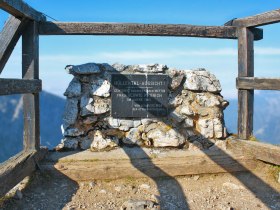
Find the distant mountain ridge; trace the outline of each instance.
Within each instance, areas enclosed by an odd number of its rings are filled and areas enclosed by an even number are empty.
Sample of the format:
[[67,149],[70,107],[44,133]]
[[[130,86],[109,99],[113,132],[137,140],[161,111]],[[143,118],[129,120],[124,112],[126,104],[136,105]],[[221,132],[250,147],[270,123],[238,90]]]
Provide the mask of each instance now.
[[[262,91],[260,92],[255,92],[254,101],[254,136],[261,141],[266,142],[273,144],[280,144],[280,134],[279,136],[280,128],[280,93],[277,91]],[[238,103],[237,99],[229,100],[230,104],[224,112],[225,116],[225,122],[226,126],[230,132],[235,133],[237,132],[237,121]]]
[[[0,163],[22,150],[23,123],[22,114],[22,100],[20,95],[13,95],[9,96],[0,96]],[[254,133],[257,138],[265,142],[268,142],[274,144],[280,144],[280,93],[276,92],[262,92],[258,94],[255,94],[254,123]],[[62,123],[62,116],[65,103],[65,99],[43,91],[40,95],[40,104],[41,108],[40,112],[41,132],[41,144],[50,148],[55,147],[60,141],[62,137],[60,127]],[[229,100],[230,104],[225,111],[225,120],[226,126],[231,133],[236,133],[237,123],[237,99]]]
[[[2,162],[8,158],[12,156],[22,150],[23,146],[22,144],[23,140],[23,115],[22,110],[23,104],[21,95],[10,95],[8,96],[1,96],[0,99],[0,162]],[[50,148],[52,148],[58,144],[62,137],[60,127],[62,123],[62,115],[64,108],[65,100],[62,98],[44,91],[40,93],[40,104],[41,108],[40,113],[41,135],[41,144]]]

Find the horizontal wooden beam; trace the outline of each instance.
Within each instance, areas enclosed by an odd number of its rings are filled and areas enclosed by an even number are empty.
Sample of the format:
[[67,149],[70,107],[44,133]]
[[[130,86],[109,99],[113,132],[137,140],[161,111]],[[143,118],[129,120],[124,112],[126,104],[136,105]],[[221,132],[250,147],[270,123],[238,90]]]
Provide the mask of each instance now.
[[0,0],[0,8],[4,10],[14,16],[18,18],[26,18],[31,19],[37,21],[46,21],[46,18],[44,14],[43,16],[43,13],[37,11],[27,4],[21,0]]
[[23,30],[26,25],[27,21],[25,21],[25,19],[20,20],[12,16],[10,16],[6,22],[0,34],[0,75],[3,70],[9,58],[21,35]]
[[[86,23],[78,22],[44,22],[40,23],[39,34],[44,35],[117,35],[140,36],[168,36],[191,37],[218,38],[227,39],[237,39],[237,31],[235,27],[225,26],[200,26],[180,24],[151,24],[117,23],[98,23],[90,22]],[[256,41],[262,39],[262,30],[256,29],[254,32]]]
[[243,140],[231,140],[233,141],[229,141],[230,146],[232,149],[241,151],[244,155],[247,155],[252,156],[257,159],[271,164],[278,165],[280,166],[280,146],[277,146],[266,143],[253,141]]
[[229,26],[244,27],[254,27],[266,25],[280,22],[280,9],[276,9],[278,10],[275,10],[267,12],[253,16],[251,16],[243,18],[234,19],[226,23],[225,26]]
[[0,79],[0,95],[20,94],[33,93],[37,93],[41,91],[42,89],[42,81],[38,79],[31,80],[27,79]]
[[29,176],[36,170],[37,164],[46,154],[47,153],[47,149],[41,149],[40,151],[36,152],[22,152],[6,161],[5,163],[0,164],[0,198],[3,196],[16,185],[26,177]]
[[236,79],[236,83],[237,89],[252,90],[254,89],[259,90],[280,90],[280,78],[267,78],[249,77],[240,77]]
[[85,151],[77,153],[78,152],[50,152],[49,154],[40,165],[42,170],[55,175],[64,175],[75,181],[102,179],[137,178],[146,177],[176,176],[196,174],[213,173],[220,173],[242,171],[246,171],[255,168],[256,164],[256,161],[249,157],[245,157],[242,153],[218,150],[212,151],[203,151],[171,150],[157,153],[157,156],[148,148],[131,148],[123,147],[107,152],[97,152]]

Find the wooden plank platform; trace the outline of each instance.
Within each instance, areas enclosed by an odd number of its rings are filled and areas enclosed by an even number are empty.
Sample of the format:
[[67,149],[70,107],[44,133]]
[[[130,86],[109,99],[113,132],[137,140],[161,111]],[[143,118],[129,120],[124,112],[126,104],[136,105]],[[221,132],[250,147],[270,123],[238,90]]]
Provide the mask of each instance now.
[[133,178],[148,177],[175,176],[210,173],[218,173],[242,171],[246,171],[255,168],[256,162],[252,157],[243,155],[229,150],[202,151],[175,150],[139,148],[128,148],[120,148],[107,152],[92,152],[88,151],[64,152],[50,152],[48,156],[40,165],[42,170],[56,175],[60,174],[76,181],[100,179],[113,179],[133,177]]
[[31,175],[35,170],[37,166],[37,163],[46,155],[47,151],[47,149],[42,148],[39,152],[33,151],[28,151],[22,152],[11,158],[3,163],[0,164],[0,198],[3,196],[16,185],[26,177]]
[[231,147],[231,149],[235,151],[240,150],[244,155],[249,156],[253,156],[255,159],[263,161],[269,163],[269,164],[278,165],[280,166],[280,146],[273,145],[265,143],[253,141],[243,140],[231,140],[233,141],[229,141],[229,147]]

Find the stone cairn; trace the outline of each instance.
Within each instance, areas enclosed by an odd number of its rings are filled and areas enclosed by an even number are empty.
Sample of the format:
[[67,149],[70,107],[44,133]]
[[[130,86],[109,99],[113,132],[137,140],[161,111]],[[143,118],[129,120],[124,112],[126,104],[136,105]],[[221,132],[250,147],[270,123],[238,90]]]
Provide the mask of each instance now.
[[[179,70],[158,64],[148,65],[128,65],[116,64],[110,65],[106,63],[88,63],[81,65],[70,65],[66,66],[66,70],[74,76],[67,89],[64,94],[67,98],[63,120],[62,130],[64,138],[56,148],[58,150],[64,150],[89,149],[93,151],[101,151],[108,150],[122,145],[131,146],[135,145],[149,147],[168,147],[196,149],[206,149],[210,147],[219,139],[225,139],[228,135],[224,124],[223,111],[228,105],[221,95],[221,85],[214,75],[204,69],[188,70]],[[148,118],[138,119],[120,119],[112,118],[110,114],[111,104],[111,86],[110,81],[112,73],[127,74],[167,74],[170,78],[168,89],[168,117],[153,119]]]

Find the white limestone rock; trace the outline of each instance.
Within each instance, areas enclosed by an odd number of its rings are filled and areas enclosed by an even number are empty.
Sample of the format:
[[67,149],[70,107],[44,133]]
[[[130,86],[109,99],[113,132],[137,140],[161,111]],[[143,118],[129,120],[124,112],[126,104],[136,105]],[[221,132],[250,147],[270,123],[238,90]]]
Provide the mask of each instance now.
[[141,124],[146,126],[154,122],[158,122],[157,121],[156,119],[148,118],[144,118],[142,119],[141,120]]
[[183,121],[186,117],[177,112],[176,111],[175,109],[174,111],[170,112],[169,117],[175,121],[179,123]]
[[120,121],[119,119],[120,125],[119,129],[123,131],[127,131],[131,128],[134,127],[134,121],[132,120],[127,120],[121,119]]
[[204,69],[199,69],[197,70],[192,71],[188,71],[184,74],[186,75],[186,80],[184,84],[184,88],[188,90],[201,91],[207,91],[215,93],[217,93],[221,92],[221,87],[220,83],[213,74],[212,74]]
[[180,111],[180,114],[188,116],[193,116],[194,112],[192,110],[189,105],[183,105]]
[[173,90],[173,91],[180,87],[180,86],[183,81],[185,77],[185,76],[183,72],[184,71],[180,71],[176,69],[168,69],[167,74],[170,76],[171,80],[170,84],[169,85],[169,89]]
[[119,72],[120,72],[124,71],[127,67],[127,65],[119,64],[120,63],[116,63],[112,65],[113,68]]
[[90,112],[94,113],[94,106],[92,102],[93,102],[93,98],[90,98],[87,105],[86,104],[86,109]]
[[58,144],[55,148],[56,151],[62,151],[64,147],[63,143],[59,143],[61,144]]
[[101,150],[113,148],[118,146],[119,142],[118,138],[114,137],[110,137],[104,138],[101,132],[100,131],[96,131],[94,135],[94,137],[92,142],[90,146],[91,150],[94,151],[101,151]]
[[113,128],[119,128],[121,126],[129,128],[127,129],[134,127],[136,128],[137,127],[141,125],[141,121],[139,120],[122,120],[115,118],[109,117],[108,120],[108,124]]
[[220,119],[216,118],[213,119],[214,128],[215,138],[223,138],[224,136],[224,128],[223,124]]
[[109,111],[110,109],[110,103],[109,105],[110,101],[109,100],[101,99],[90,99],[89,103],[86,107],[87,110],[92,113],[96,115],[103,114]]
[[101,71],[98,64],[94,63],[85,63],[87,64],[77,65],[67,65],[65,68],[68,73],[75,75],[93,74],[97,74],[101,72]]
[[108,100],[103,100],[97,99],[99,100],[95,100],[94,103],[94,114],[98,115],[101,114],[105,113],[110,111],[110,103],[109,105],[110,101]]
[[196,96],[196,100],[199,105],[206,107],[211,107],[218,106],[222,103],[219,100],[218,96],[213,94],[207,93],[197,93]]
[[183,81],[185,77],[185,75],[181,74],[177,75],[174,75],[171,80],[171,82],[169,86],[170,89],[174,91],[175,90],[178,88],[179,88],[179,87]]
[[160,129],[152,129],[154,130],[150,130],[147,134],[147,137],[153,141],[153,146],[156,147],[178,147],[182,145],[186,142],[185,138],[177,131],[175,129],[171,129],[166,132]]
[[166,65],[158,64],[142,64],[138,65],[134,65],[129,67],[133,69],[131,70],[137,71],[135,72],[150,73],[161,73],[165,71],[166,69],[167,71],[167,67]]
[[141,125],[141,120],[134,120],[133,123],[133,127],[135,127],[135,128]]
[[140,131],[136,128],[133,128],[129,130],[130,131],[126,133],[126,137],[122,139],[122,142],[125,144],[133,145],[134,144],[140,144],[141,140],[141,135]]
[[89,116],[94,114],[88,110],[86,107],[89,104],[94,100],[87,95],[88,94],[83,94],[80,99],[80,116],[84,117]]
[[226,182],[222,184],[223,187],[228,188],[232,190],[236,190],[240,191],[241,190],[245,190],[246,188],[244,186],[240,185],[230,182]]
[[159,126],[158,123],[152,123],[144,127],[144,131],[147,133],[151,130],[161,128],[160,124]]
[[213,120],[211,119],[200,119],[199,118],[198,123],[200,130],[201,135],[202,135],[206,138],[213,138],[214,136],[214,127]]
[[61,133],[63,134],[65,130],[62,124],[61,126]]
[[70,98],[66,100],[66,103],[63,116],[63,128],[66,129],[71,126],[75,124],[78,114],[78,99],[74,98]]
[[118,128],[120,125],[119,119],[114,118],[110,117],[109,116],[108,121],[109,125],[113,128]]
[[70,83],[64,94],[64,96],[69,97],[67,98],[80,97],[81,93],[81,85],[78,79],[74,77]]
[[182,104],[183,100],[183,98],[178,96],[174,97],[169,97],[168,102],[169,100],[168,105],[170,106],[177,107]]
[[93,96],[108,97],[110,96],[110,89],[111,85],[110,84],[107,80],[101,79],[97,80],[94,84],[92,84],[91,88],[92,88],[91,92]]
[[151,188],[151,186],[147,184],[142,184],[138,187],[140,188],[143,189],[147,189],[146,190]]
[[123,131],[127,131],[131,128],[130,127],[126,126],[121,126],[120,125],[119,130]]
[[188,128],[192,128],[194,126],[193,119],[188,117],[187,117],[184,122],[184,127]]
[[120,208],[120,210],[152,210],[158,210],[160,209],[160,205],[152,201],[148,200],[134,200],[130,199],[130,200],[124,202]]

